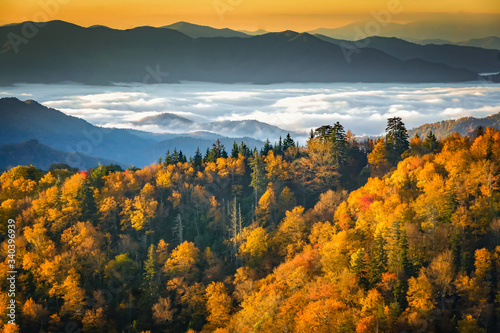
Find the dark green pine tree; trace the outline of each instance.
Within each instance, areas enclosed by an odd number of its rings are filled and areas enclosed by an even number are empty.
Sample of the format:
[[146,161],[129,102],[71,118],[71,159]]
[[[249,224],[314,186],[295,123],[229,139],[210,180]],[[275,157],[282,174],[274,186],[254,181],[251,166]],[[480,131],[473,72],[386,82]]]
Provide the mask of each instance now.
[[428,153],[434,153],[438,147],[438,141],[436,137],[432,131],[429,131],[424,141],[424,146]]
[[82,221],[92,221],[96,220],[98,211],[97,208],[94,197],[94,189],[91,185],[89,179],[86,179],[82,184],[78,190],[77,196],[77,200],[81,202],[80,206],[81,208],[81,217]]
[[389,154],[388,158],[390,162],[394,165],[403,159],[401,155],[409,148],[408,134],[404,124],[400,117],[394,117],[388,119],[387,123],[386,132],[386,148]]
[[207,147],[203,160],[203,161],[207,163],[208,162],[213,162],[213,157],[211,155],[210,149]]
[[252,170],[251,177],[251,181],[250,186],[254,187],[255,197],[255,208],[257,205],[259,195],[263,194],[266,189],[267,183],[267,179],[264,160],[262,156],[259,155],[255,148],[253,156],[249,164]]
[[239,148],[236,142],[237,141],[234,141],[233,146],[231,153],[231,157],[234,158],[238,158],[239,150]]
[[376,233],[372,246],[370,255],[369,278],[369,284],[372,289],[377,283],[381,281],[382,274],[387,271],[387,254],[385,248],[386,242],[381,233]]
[[476,138],[484,135],[485,133],[484,129],[481,125],[477,127],[475,131],[475,136]]
[[462,249],[461,244],[462,240],[459,233],[455,232],[452,237],[451,240],[451,248],[455,273],[457,273],[461,270],[462,266]]
[[200,152],[200,150],[198,146],[194,156],[193,161],[194,166],[197,167],[201,167],[203,160],[203,158]]
[[283,145],[281,136],[280,135],[279,140],[277,143],[276,142],[273,148],[273,151],[275,155],[282,155],[284,150],[283,149]]
[[180,150],[178,156],[178,162],[182,163],[186,163],[187,161],[186,157],[182,152],[182,150]]
[[251,155],[251,151],[247,145],[242,141],[238,149],[239,153],[240,153],[245,157],[249,157]]
[[285,151],[289,148],[295,146],[295,142],[294,141],[291,137],[290,133],[289,132],[283,141],[283,151]]
[[407,231],[403,228],[401,231],[399,240],[400,260],[400,264],[404,271],[406,277],[408,278],[412,276],[414,276],[415,272],[412,264],[409,259],[409,247],[408,240],[406,232]]
[[319,127],[314,130],[314,136],[312,136],[318,138],[322,141],[325,141],[329,139],[331,137],[332,133],[332,126],[328,125],[324,125],[320,127]]
[[169,165],[174,164],[173,158],[169,150],[168,149],[165,156],[164,165],[165,167]]
[[144,264],[144,271],[141,286],[142,297],[142,301],[144,305],[150,305],[155,303],[158,297],[159,293],[159,280],[158,269],[155,257],[155,247],[152,243],[148,250],[148,256]]
[[222,146],[222,150],[220,156],[222,158],[228,158],[228,155],[223,145]]
[[272,144],[271,144],[269,139],[267,139],[262,149],[261,150],[261,155],[263,156],[267,156],[268,152],[272,150],[273,150],[273,148]]
[[177,164],[179,161],[179,153],[178,153],[176,148],[175,147],[172,155],[172,158],[173,164]]
[[357,277],[360,285],[364,287],[365,289],[368,288],[367,270],[366,253],[364,248],[360,248],[355,252],[351,256],[350,269]]
[[330,133],[329,140],[327,140],[331,142],[331,149],[333,161],[332,161],[335,166],[340,167],[345,161],[347,157],[347,148],[346,136],[344,128],[339,122],[336,122],[332,128]]

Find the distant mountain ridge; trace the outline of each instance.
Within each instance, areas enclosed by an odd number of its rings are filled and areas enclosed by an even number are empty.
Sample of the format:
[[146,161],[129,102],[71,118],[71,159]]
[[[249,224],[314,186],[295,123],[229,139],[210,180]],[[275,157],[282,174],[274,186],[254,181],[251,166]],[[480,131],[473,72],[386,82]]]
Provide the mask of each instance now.
[[245,38],[250,36],[242,32],[226,28],[222,29],[218,29],[207,26],[200,25],[194,24],[187,22],[182,21],[176,23],[164,26],[161,28],[166,28],[178,31],[192,38],[209,37],[234,37]]
[[[174,135],[170,134],[159,135],[151,133],[123,129],[98,127],[91,124],[82,119],[66,115],[60,111],[46,107],[32,100],[22,101],[16,98],[0,98],[0,145],[9,145],[6,150],[12,149],[12,144],[18,144],[25,141],[36,140],[37,144],[49,147],[57,151],[50,151],[42,147],[47,153],[39,158],[46,162],[51,156],[60,156],[60,152],[66,154],[75,152],[83,156],[81,160],[81,166],[71,165],[81,169],[86,167],[88,163],[100,161],[113,161],[118,164],[125,165],[145,166],[157,161],[167,150],[180,149],[188,156],[193,156],[198,146],[202,151],[211,146],[218,138],[230,150],[234,141],[239,143],[243,141],[251,148],[255,147],[260,148],[265,142],[247,137],[238,137],[232,138],[212,133],[187,133]],[[34,145],[28,145],[26,149],[32,147]],[[92,160],[86,157],[97,158]]]
[[431,131],[439,138],[444,138],[455,132],[457,132],[462,135],[471,135],[480,125],[484,128],[489,127],[500,129],[500,112],[483,118],[465,117],[454,120],[446,120],[434,123],[421,125],[408,131],[410,138],[417,134],[422,138],[426,136]]
[[297,133],[292,131],[288,131],[272,125],[255,120],[230,120],[216,121],[207,123],[199,122],[195,122],[186,118],[170,113],[163,113],[153,116],[148,116],[132,122],[132,124],[137,126],[156,125],[167,132],[179,132],[180,127],[184,131],[206,131],[220,135],[231,136],[235,135],[237,136],[252,137],[255,139],[269,138],[272,140],[278,139],[279,136],[284,137],[289,133],[294,137]]
[[[193,39],[178,31],[166,28],[139,27],[127,30],[115,30],[103,27],[86,28],[60,21],[52,21],[47,23],[29,43],[19,45],[19,53],[14,53],[15,45],[6,43],[0,54],[0,85],[7,85],[18,82],[49,83],[71,81],[89,84],[109,84],[113,82],[127,82],[164,83],[184,81],[223,82],[225,83],[244,82],[262,84],[285,82],[458,82],[476,80],[478,75],[468,70],[456,68],[419,59],[404,61],[373,48],[366,48],[361,52],[346,55],[346,50],[306,33],[287,31],[244,38],[232,37],[199,38]],[[20,33],[20,25],[0,27],[0,36],[6,36],[11,33]]]
[[[473,21],[457,18],[450,20],[426,20],[401,24],[393,22],[386,22],[374,20],[356,22],[337,28],[320,28],[308,32],[312,34],[321,34],[332,38],[348,40],[357,40],[372,36],[393,37],[412,41],[430,39],[439,39],[457,43],[470,39],[481,38],[492,36],[500,37],[500,20],[491,19],[482,21]],[[373,29],[374,23],[378,29]],[[373,27],[370,29],[366,28],[369,26]]]
[[6,144],[0,146],[0,170],[5,170],[18,165],[32,165],[43,170],[48,170],[52,164],[63,163],[75,168],[86,169],[99,165],[119,164],[123,167],[129,167],[130,165],[124,164],[114,161],[102,158],[98,158],[75,152],[65,152],[51,148],[45,145],[41,144],[36,140],[30,140],[25,142]]
[[402,40],[394,37],[371,37],[355,42],[343,41],[321,36],[318,37],[337,45],[349,45],[354,48],[357,45],[365,45],[369,48],[373,48],[384,52],[404,61],[417,58],[435,63],[439,63],[451,66],[455,68],[464,68],[477,73],[487,73],[500,72],[500,50],[488,50],[477,47],[453,45],[421,45]]

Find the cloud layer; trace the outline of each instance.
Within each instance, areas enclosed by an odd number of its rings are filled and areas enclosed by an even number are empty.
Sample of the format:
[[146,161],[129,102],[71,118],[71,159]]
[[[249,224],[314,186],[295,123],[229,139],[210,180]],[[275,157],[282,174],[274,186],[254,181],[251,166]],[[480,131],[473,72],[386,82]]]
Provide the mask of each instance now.
[[[49,107],[55,108],[67,114],[82,118],[96,125],[131,128],[160,132],[165,130],[157,126],[138,126],[131,123],[145,117],[167,112],[195,121],[198,125],[196,129],[203,130],[203,124],[216,121],[255,119],[290,131],[301,132],[305,136],[310,129],[338,121],[357,135],[379,135],[384,132],[387,118],[397,116],[402,117],[408,129],[426,123],[467,116],[482,117],[500,112],[500,86],[476,82],[452,84],[342,84],[338,83],[324,84],[279,84],[267,85],[194,83],[190,82],[181,84],[94,86],[25,84],[0,88],[0,96],[13,96],[23,99],[34,99]],[[175,132],[187,132],[184,127],[169,130]]]

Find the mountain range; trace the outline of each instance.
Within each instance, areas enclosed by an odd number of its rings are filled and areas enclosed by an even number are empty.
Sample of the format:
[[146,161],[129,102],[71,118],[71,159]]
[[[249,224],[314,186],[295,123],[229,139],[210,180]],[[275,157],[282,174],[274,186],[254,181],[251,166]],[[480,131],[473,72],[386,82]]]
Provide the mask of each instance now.
[[[70,81],[91,84],[109,84],[116,82],[164,83],[186,81],[225,82],[247,82],[261,84],[284,82],[456,82],[477,80],[477,72],[470,69],[453,67],[453,58],[447,63],[439,63],[416,57],[404,60],[373,47],[352,50],[347,47],[322,40],[310,34],[287,31],[247,37],[204,37],[192,38],[179,31],[166,28],[141,27],[127,30],[117,30],[99,26],[86,28],[60,21],[50,21],[40,28],[37,35],[25,44],[17,45],[11,41],[3,44],[4,48],[0,53],[0,85],[9,85],[17,82],[50,83]],[[21,35],[21,25],[0,26],[0,36]],[[477,64],[485,57],[489,59],[491,50],[477,49],[473,54],[482,54]],[[497,67],[493,66],[487,72],[495,72]],[[426,47],[412,44],[406,47]]]
[[498,18],[494,18],[483,20],[471,20],[463,19],[457,16],[456,18],[448,20],[425,20],[403,24],[393,22],[382,17],[371,20],[357,22],[338,28],[320,28],[308,32],[312,34],[319,34],[338,39],[349,40],[357,40],[372,36],[395,37],[411,41],[417,41],[429,39],[449,41],[455,43],[466,41],[471,39],[482,38],[490,36],[500,37],[500,22]]
[[123,167],[130,167],[128,165],[105,159],[93,157],[83,154],[75,152],[65,152],[51,148],[48,146],[41,144],[36,140],[31,140],[22,142],[0,145],[0,171],[9,169],[18,165],[32,165],[43,170],[48,170],[52,164],[63,163],[75,168],[84,169],[92,168],[96,166],[100,163],[102,165],[119,164]]
[[[255,147],[259,148],[263,145],[262,141],[247,137],[232,138],[212,133],[203,132],[172,134],[157,134],[140,131],[112,128],[106,128],[95,126],[82,119],[66,115],[58,110],[46,107],[32,100],[22,101],[16,98],[1,98],[0,103],[0,145],[0,156],[9,156],[9,165],[16,161],[23,161],[24,156],[30,155],[25,151],[33,151],[42,150],[43,155],[39,158],[42,164],[50,161],[69,164],[80,169],[85,169],[90,164],[95,164],[99,161],[104,164],[111,162],[125,166],[133,165],[142,167],[156,161],[165,154],[167,150],[181,150],[188,156],[193,156],[198,146],[202,153],[218,139],[223,143],[229,152],[234,142],[244,142],[251,148]],[[29,141],[30,143],[19,146],[11,145]],[[16,148],[22,148],[16,156]]]
[[478,38],[472,39],[464,41],[454,43],[446,40],[438,39],[413,40],[408,40],[408,41],[423,45],[431,44],[440,45],[447,44],[463,46],[469,46],[482,48],[487,49],[500,50],[500,38],[496,36],[488,36],[490,37]]
[[199,25],[181,21],[170,25],[162,26],[165,28],[175,30],[180,32],[192,38],[209,37],[236,37],[245,38],[250,36],[248,34],[241,32],[226,28],[222,29],[218,29],[207,26]]
[[484,128],[489,127],[500,129],[500,112],[483,118],[465,117],[459,119],[442,121],[434,123],[422,125],[408,131],[410,138],[417,134],[424,139],[431,130],[437,138],[444,138],[455,132],[467,136],[472,134],[480,125]]
[[233,121],[227,120],[205,123],[195,122],[186,118],[170,113],[162,113],[158,115],[145,117],[132,123],[135,127],[139,126],[155,125],[164,132],[178,132],[180,128],[183,131],[205,131],[221,135],[234,135],[252,137],[256,139],[263,138],[269,138],[276,141],[280,135],[283,139],[289,133],[295,137],[297,133],[291,131],[287,131],[275,126],[255,120],[245,120]]
[[354,42],[340,40],[318,35],[317,37],[323,40],[328,41],[336,45],[353,48],[371,48],[379,50],[399,59],[405,61],[417,58],[434,63],[438,63],[448,65],[455,68],[464,68],[477,73],[491,73],[500,72],[500,50],[487,50],[477,47],[453,45],[446,44],[442,45],[436,45],[432,44],[426,45],[421,45],[413,43],[400,39],[392,37],[370,37]]

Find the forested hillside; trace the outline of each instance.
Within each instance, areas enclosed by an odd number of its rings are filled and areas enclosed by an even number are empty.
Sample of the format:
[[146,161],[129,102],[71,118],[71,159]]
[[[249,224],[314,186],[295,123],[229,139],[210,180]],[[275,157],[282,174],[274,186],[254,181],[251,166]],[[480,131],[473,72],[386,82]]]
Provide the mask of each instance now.
[[480,127],[484,130],[484,128],[489,127],[496,129],[500,129],[500,113],[498,113],[482,118],[466,117],[438,122],[429,124],[425,124],[410,130],[409,132],[410,136],[417,134],[422,137],[426,136],[431,132],[438,138],[444,138],[451,135],[452,133],[457,132],[462,135],[468,136],[472,134]]
[[[499,204],[500,131],[488,128],[470,137],[454,134],[439,141],[432,133],[423,138],[409,138],[401,118],[390,118],[385,138],[361,143],[339,123],[315,129],[305,147],[297,146],[290,136],[273,145],[268,141],[261,151],[252,151],[244,144],[226,148],[217,141],[212,148],[188,159],[176,151],[167,153],[159,162],[143,169],[122,170],[113,164],[79,172],[58,164],[46,172],[27,166],[14,167],[0,176],[1,234],[7,234],[7,219],[16,220],[17,304],[18,326],[6,324],[6,315],[1,317],[4,332],[241,332],[497,332],[500,327],[500,233]],[[0,279],[3,290],[8,289],[8,238],[3,235]],[[8,295],[0,292],[0,306],[6,314]]]

